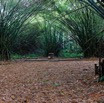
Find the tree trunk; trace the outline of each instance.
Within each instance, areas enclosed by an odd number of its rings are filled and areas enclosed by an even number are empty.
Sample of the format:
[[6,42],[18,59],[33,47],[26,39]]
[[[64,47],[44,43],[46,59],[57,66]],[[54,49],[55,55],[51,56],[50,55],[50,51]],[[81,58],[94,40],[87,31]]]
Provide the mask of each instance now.
[[2,50],[1,56],[1,60],[6,61],[10,60],[10,54],[8,50]]

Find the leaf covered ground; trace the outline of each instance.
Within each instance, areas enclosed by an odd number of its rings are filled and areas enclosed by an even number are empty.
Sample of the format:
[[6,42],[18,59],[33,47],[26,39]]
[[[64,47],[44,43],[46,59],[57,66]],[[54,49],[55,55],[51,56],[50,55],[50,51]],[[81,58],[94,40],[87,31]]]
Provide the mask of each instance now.
[[0,103],[104,103],[104,83],[98,83],[96,78],[94,74],[94,64],[99,62],[95,60],[82,60],[80,61],[50,61],[37,61],[22,61],[5,63],[1,63],[0,68]]

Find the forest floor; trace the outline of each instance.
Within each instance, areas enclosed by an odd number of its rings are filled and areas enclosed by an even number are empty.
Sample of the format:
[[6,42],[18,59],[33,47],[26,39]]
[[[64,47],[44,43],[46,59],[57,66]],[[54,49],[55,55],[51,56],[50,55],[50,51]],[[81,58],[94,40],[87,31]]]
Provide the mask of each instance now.
[[0,103],[104,103],[104,83],[98,83],[97,81],[97,77],[95,77],[94,72],[94,64],[99,62],[96,60],[84,60],[78,61],[74,60],[76,61],[41,61],[43,62],[37,61],[22,61],[2,62],[0,64]]

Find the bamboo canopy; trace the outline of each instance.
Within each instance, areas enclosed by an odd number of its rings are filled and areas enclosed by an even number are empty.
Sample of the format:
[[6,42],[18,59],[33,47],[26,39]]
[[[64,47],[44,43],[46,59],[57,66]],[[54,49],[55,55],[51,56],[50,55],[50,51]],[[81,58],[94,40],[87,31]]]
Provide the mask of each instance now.
[[97,1],[93,0],[79,0],[87,4],[93,8],[95,10],[96,10],[101,17],[104,18],[104,0],[95,0]]

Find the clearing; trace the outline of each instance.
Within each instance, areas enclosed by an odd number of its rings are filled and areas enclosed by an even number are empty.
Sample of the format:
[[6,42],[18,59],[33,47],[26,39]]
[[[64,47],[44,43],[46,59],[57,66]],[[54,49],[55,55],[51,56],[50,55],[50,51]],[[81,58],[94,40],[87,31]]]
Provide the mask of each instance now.
[[5,63],[1,63],[0,68],[0,103],[104,103],[104,83],[98,83],[96,78],[94,74],[94,64],[99,62],[96,60],[83,60],[79,61],[50,61],[25,61],[21,61]]

